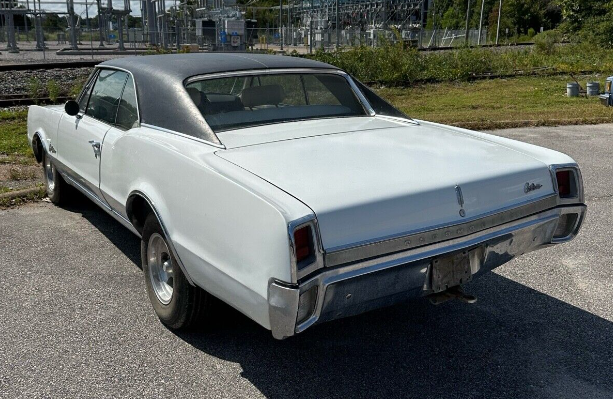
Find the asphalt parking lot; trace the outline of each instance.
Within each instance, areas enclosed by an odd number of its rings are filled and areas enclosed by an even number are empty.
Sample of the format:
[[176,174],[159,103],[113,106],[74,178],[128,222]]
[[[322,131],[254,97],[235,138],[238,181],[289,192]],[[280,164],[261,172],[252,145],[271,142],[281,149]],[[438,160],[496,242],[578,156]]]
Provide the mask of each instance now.
[[237,313],[230,310],[216,327],[179,335],[163,327],[155,317],[147,298],[140,268],[139,240],[87,200],[63,209],[42,202],[0,212],[0,397],[202,397],[225,398],[252,397],[286,397],[547,398],[612,398],[613,388],[613,125],[518,129],[494,133],[567,152],[581,164],[589,209],[583,230],[574,242],[526,255],[469,284],[466,290],[480,298],[476,304],[448,303],[435,307],[421,300],[348,319],[323,324],[285,341],[275,341],[270,333]]

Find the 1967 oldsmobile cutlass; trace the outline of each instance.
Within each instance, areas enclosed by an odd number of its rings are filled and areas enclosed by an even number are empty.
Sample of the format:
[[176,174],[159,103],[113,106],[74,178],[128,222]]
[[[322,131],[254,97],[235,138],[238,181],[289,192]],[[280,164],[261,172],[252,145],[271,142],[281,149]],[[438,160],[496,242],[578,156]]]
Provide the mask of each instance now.
[[427,295],[435,304],[451,298],[474,300],[460,289],[462,284],[525,253],[571,240],[577,234],[586,213],[581,173],[573,159],[555,151],[491,135],[410,119],[342,70],[323,63],[293,57],[241,54],[189,54],[123,58],[98,64],[77,99],[63,106],[31,106],[28,116],[28,137],[38,161],[43,164],[48,195],[53,203],[62,203],[75,187],[142,239],[142,264],[149,298],[159,319],[170,328],[186,328],[210,308],[211,296],[221,299],[271,331],[275,339],[289,337],[319,323]]

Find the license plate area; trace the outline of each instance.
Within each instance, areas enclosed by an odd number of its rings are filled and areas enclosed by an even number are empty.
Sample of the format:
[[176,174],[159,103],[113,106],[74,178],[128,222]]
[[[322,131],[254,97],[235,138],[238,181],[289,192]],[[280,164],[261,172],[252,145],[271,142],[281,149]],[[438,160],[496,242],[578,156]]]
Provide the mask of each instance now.
[[431,266],[431,288],[435,293],[444,291],[449,288],[466,283],[472,279],[472,275],[470,258],[470,254],[468,250],[464,250],[453,254],[440,257],[433,259]]

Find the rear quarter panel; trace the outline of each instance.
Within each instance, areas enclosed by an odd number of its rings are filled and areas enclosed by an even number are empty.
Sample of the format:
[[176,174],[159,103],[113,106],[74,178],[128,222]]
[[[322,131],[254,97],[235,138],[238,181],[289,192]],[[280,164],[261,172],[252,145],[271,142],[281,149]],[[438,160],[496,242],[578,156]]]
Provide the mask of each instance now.
[[53,158],[55,154],[49,150],[49,144],[54,145],[57,141],[58,129],[58,125],[63,113],[61,106],[43,106],[33,105],[28,108],[27,125],[27,135],[29,144],[32,148],[34,135],[38,133],[41,138],[41,142],[45,151]]
[[310,209],[292,197],[252,174],[218,157],[213,153],[221,149],[188,138],[148,128],[137,128],[124,133],[108,133],[103,144],[101,170],[101,188],[109,204],[125,215],[125,205],[130,194],[136,191],[144,193],[152,202],[162,219],[181,259],[194,282],[198,285],[250,317],[263,326],[269,328],[267,295],[269,279],[274,278],[291,282],[287,222],[311,214]]

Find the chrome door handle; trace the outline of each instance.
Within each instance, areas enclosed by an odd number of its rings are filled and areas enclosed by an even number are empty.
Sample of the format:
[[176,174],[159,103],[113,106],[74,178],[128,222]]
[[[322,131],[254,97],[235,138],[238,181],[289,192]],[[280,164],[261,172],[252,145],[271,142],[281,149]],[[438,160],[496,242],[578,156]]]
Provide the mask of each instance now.
[[100,156],[101,150],[101,143],[97,141],[93,140],[91,140],[90,139],[89,144],[91,144],[94,151],[94,154],[96,159]]

